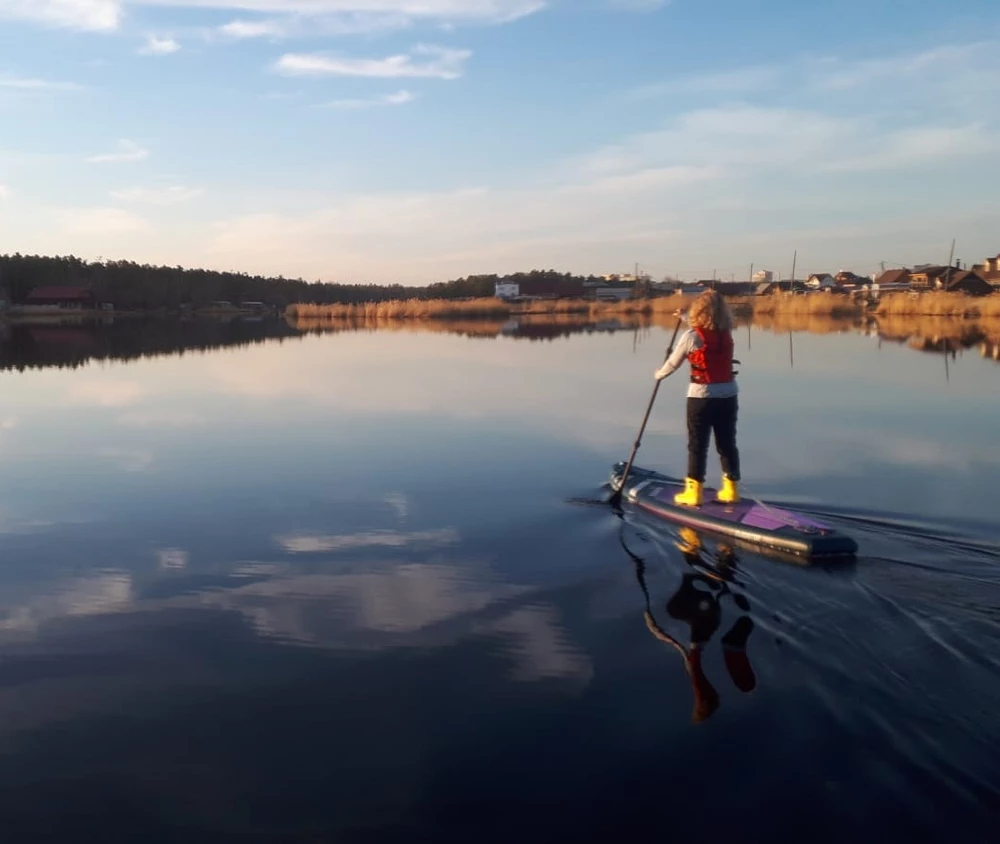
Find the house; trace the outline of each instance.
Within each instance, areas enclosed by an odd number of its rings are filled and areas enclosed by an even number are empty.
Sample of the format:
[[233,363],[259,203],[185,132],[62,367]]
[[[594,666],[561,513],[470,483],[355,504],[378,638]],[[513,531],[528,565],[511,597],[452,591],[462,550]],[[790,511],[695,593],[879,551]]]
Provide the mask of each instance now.
[[747,296],[754,295],[757,285],[751,282],[733,281],[728,282],[716,282],[712,288],[725,296]]
[[984,264],[975,265],[972,269],[976,272],[996,289],[1000,291],[1000,254],[995,257],[985,259]]
[[502,282],[495,282],[495,297],[501,299],[517,299],[520,295],[520,285],[516,283]]
[[834,277],[827,273],[817,273],[809,276],[805,283],[807,287],[813,290],[828,290],[834,288],[836,284]]
[[780,280],[767,283],[758,284],[754,291],[755,295],[770,295],[779,292],[799,292],[805,290],[803,282],[797,281],[793,282],[789,280]]
[[872,279],[864,276],[860,276],[851,271],[840,270],[834,278],[836,285],[843,287],[857,287],[866,285],[870,283]]
[[950,292],[958,292],[974,296],[990,295],[994,293],[994,288],[989,282],[976,272],[969,270],[955,270],[953,276],[948,280],[947,285],[939,283],[939,287]]
[[700,294],[705,292],[707,288],[705,287],[703,282],[683,282],[675,289],[677,293],[686,295],[691,294]]
[[885,270],[874,279],[874,285],[881,289],[888,287],[893,288],[909,287],[911,283],[911,278],[910,271],[904,268]]
[[634,287],[613,287],[608,286],[604,287],[599,287],[595,289],[595,297],[597,301],[620,301],[632,298],[634,293]]
[[769,283],[774,280],[774,275],[772,271],[768,270],[757,270],[752,277],[752,281],[757,284]]
[[30,292],[25,301],[25,306],[29,308],[71,310],[93,309],[95,305],[95,297],[89,289],[72,286],[49,286],[36,288]]
[[962,271],[959,267],[944,265],[919,266],[911,272],[911,287],[918,290],[931,289],[941,289],[947,287],[954,276]]

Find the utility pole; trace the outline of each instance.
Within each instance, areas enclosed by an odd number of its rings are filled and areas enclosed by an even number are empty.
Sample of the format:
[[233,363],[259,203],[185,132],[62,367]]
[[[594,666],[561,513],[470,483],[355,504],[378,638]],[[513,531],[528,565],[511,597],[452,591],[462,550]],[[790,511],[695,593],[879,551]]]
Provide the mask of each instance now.
[[753,281],[754,263],[751,263],[748,281],[751,282]]
[[797,257],[797,249],[793,254],[793,261],[791,279],[791,289],[794,290],[795,277]]
[[944,289],[947,290],[951,277],[951,269],[954,257],[955,244],[956,242],[953,237],[948,263],[948,268],[945,275]]

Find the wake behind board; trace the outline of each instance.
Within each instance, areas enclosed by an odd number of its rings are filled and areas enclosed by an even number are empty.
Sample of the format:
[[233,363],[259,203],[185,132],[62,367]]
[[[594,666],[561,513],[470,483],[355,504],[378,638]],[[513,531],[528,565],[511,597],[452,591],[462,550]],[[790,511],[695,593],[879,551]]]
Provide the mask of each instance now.
[[[716,491],[706,486],[703,491],[703,504],[699,507],[676,505],[673,500],[675,494],[683,489],[683,481],[673,479],[654,471],[632,466],[622,498],[644,511],[678,524],[723,535],[747,543],[788,553],[804,559],[819,559],[854,556],[858,547],[854,539],[812,518],[746,498],[735,504],[724,504],[715,500]],[[618,463],[613,467],[610,479],[613,489],[619,489],[626,464]]]

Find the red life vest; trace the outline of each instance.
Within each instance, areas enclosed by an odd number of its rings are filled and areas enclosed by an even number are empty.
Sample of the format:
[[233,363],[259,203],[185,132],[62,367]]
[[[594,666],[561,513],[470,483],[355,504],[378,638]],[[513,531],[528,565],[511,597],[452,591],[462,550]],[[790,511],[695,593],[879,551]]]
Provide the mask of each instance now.
[[702,342],[702,346],[689,354],[688,358],[691,368],[691,381],[699,384],[726,383],[734,381],[733,362],[733,354],[734,346],[731,332],[710,331],[699,327],[694,329]]

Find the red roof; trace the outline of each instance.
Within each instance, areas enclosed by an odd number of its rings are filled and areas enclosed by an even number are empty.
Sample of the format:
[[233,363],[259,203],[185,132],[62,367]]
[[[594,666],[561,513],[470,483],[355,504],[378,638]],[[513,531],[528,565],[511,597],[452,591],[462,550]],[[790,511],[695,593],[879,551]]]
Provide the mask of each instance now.
[[53,300],[88,300],[93,298],[92,292],[86,288],[70,286],[48,286],[34,289],[27,297],[29,301],[38,299]]

